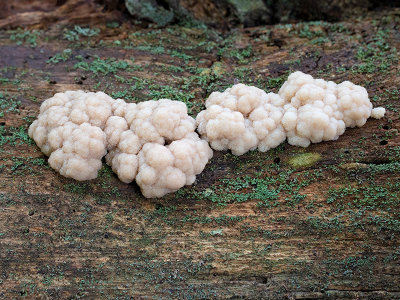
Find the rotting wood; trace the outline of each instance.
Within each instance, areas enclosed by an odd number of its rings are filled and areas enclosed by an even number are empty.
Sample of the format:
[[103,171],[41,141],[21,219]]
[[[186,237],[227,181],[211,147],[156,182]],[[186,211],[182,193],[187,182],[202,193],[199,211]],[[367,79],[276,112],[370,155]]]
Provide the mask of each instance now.
[[[322,22],[271,26],[241,30],[222,36],[216,31],[175,26],[162,29],[147,29],[129,24],[98,24],[99,33],[89,34],[96,27],[52,26],[42,31],[22,30],[0,31],[0,109],[0,298],[127,298],[131,297],[192,298],[224,298],[241,297],[249,299],[360,298],[386,299],[399,297],[400,275],[400,228],[399,181],[400,177],[399,64],[400,37],[398,31],[399,18],[395,11],[374,12],[355,22],[329,23]],[[100,90],[135,102],[164,97],[174,97],[188,104],[193,115],[203,108],[204,99],[212,90],[222,90],[237,80],[276,92],[289,72],[297,69],[328,80],[349,80],[367,87],[374,105],[383,105],[389,110],[382,120],[369,120],[363,128],[348,129],[337,141],[317,144],[303,150],[286,144],[266,153],[251,152],[237,158],[226,152],[218,152],[194,185],[160,199],[145,199],[135,184],[122,184],[106,165],[97,180],[81,183],[60,176],[48,167],[47,160],[27,137],[26,129],[38,113],[41,101],[60,91],[72,89]],[[310,166],[306,161],[293,169],[288,160],[303,153],[319,153],[322,157]]]

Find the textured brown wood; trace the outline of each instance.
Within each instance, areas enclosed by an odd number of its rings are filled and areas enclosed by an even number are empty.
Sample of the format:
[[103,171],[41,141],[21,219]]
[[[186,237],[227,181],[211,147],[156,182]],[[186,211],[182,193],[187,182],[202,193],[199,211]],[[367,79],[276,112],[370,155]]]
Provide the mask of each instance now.
[[[210,30],[173,26],[162,29],[146,29],[127,23],[98,25],[99,34],[89,37],[79,34],[79,40],[70,41],[66,39],[75,28],[67,23],[55,24],[36,34],[31,31],[0,31],[0,102],[2,111],[0,125],[0,298],[57,299],[97,299],[154,298],[197,299],[201,298],[346,299],[362,298],[387,299],[400,297],[400,230],[399,181],[400,175],[399,66],[397,53],[400,49],[399,12],[394,10],[375,13],[342,23],[305,23],[288,26],[281,25],[237,30],[225,35]],[[135,184],[122,184],[106,165],[97,179],[83,183],[62,177],[49,168],[46,159],[25,133],[29,125],[39,112],[40,103],[57,92],[74,89],[103,90],[109,94],[116,93],[130,101],[141,101],[168,96],[187,102],[193,115],[203,108],[204,100],[211,91],[224,89],[236,80],[276,92],[290,72],[298,69],[327,80],[349,80],[367,87],[374,105],[383,105],[389,110],[382,120],[370,119],[364,127],[349,129],[336,142],[320,143],[303,150],[286,144],[266,153],[251,152],[237,158],[226,152],[215,152],[214,157],[194,185],[159,199],[145,199]],[[118,67],[107,59],[124,60],[130,66]]]
[[[116,11],[118,1],[114,1],[114,4],[112,5],[106,1],[84,0],[19,0],[17,1],[5,1],[0,4],[0,28],[14,28],[22,26],[29,26],[39,28],[46,28],[50,25],[56,23],[81,24],[81,23],[89,25],[103,23],[106,19],[121,18],[123,13]],[[112,12],[106,12],[104,8],[113,9]]]

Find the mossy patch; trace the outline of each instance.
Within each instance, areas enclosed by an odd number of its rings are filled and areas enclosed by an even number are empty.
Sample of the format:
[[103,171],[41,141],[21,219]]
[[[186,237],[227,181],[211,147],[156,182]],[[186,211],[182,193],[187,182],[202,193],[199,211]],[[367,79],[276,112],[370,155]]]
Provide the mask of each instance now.
[[313,165],[321,159],[321,154],[317,153],[301,153],[303,154],[299,154],[289,159],[289,163],[291,167],[297,168],[308,167]]

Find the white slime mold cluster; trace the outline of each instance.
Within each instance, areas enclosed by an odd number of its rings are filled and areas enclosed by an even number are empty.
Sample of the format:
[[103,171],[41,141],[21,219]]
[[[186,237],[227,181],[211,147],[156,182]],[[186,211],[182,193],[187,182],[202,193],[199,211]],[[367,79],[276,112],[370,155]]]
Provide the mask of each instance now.
[[82,91],[69,91],[64,93],[58,93],[43,102],[38,119],[33,122],[29,129],[29,134],[45,154],[50,156],[49,161],[50,166],[64,176],[79,180],[88,180],[96,178],[102,164],[101,160],[106,154],[106,161],[122,181],[128,183],[136,179],[145,197],[161,197],[166,194],[177,190],[185,185],[193,184],[197,174],[201,173],[213,154],[207,142],[199,138],[195,132],[195,120],[188,115],[186,105],[182,102],[163,99],[156,101],[148,101],[137,104],[128,104],[121,99],[115,100],[101,92],[95,93],[86,93]]
[[[222,92],[213,92],[206,101],[206,109],[200,112],[195,120],[187,114],[187,108],[184,103],[167,99],[147,101],[138,104],[128,103],[121,99],[115,100],[101,92],[68,91],[56,94],[42,103],[39,116],[30,126],[29,135],[49,158],[50,166],[64,176],[80,180],[88,180],[96,178],[104,157],[122,182],[129,183],[135,179],[145,197],[161,197],[184,186],[193,184],[197,174],[200,174],[213,154],[208,142],[214,150],[231,150],[234,155],[241,155],[250,150],[266,151],[279,145],[287,139],[289,144],[303,147],[307,147],[312,143],[335,140],[345,132],[346,127],[362,127],[369,117],[382,118],[386,112],[383,107],[373,108],[365,88],[346,81],[338,84],[313,77],[298,71],[290,75],[277,94],[265,92],[258,88],[238,83]],[[196,126],[201,138],[195,133]]]
[[233,154],[238,155],[257,148],[261,151],[266,151],[277,146],[287,138],[289,144],[303,147],[307,147],[312,143],[335,140],[344,133],[346,127],[363,126],[369,117],[382,118],[386,110],[381,107],[373,109],[366,89],[348,81],[338,84],[320,79],[315,79],[311,76],[298,71],[290,75],[279,91],[279,94],[267,93],[255,87],[237,84],[223,92],[213,92],[206,101],[206,110],[201,111],[196,118],[199,133],[216,150],[231,150]]

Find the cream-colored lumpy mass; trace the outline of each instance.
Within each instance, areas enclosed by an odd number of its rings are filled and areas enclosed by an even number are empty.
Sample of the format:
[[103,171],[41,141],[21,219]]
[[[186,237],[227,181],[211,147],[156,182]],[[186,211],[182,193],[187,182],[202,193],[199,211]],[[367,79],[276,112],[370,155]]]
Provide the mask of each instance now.
[[374,117],[384,116],[384,108],[379,108],[373,109],[367,93],[366,89],[347,81],[337,84],[331,81],[327,81],[320,79],[315,79],[310,75],[298,71],[291,74],[281,88],[278,94],[285,100],[284,111],[284,115],[282,119],[282,125],[286,131],[289,144],[306,147],[311,143],[317,143],[323,141],[335,140],[344,133],[346,127],[363,126],[371,115]]
[[112,113],[112,105],[113,99],[104,93],[100,92],[96,93],[88,93],[81,91],[69,91],[64,93],[58,93],[43,102],[40,109],[40,113],[37,120],[32,123],[28,131],[29,135],[36,143],[46,155],[50,156],[49,161],[50,166],[64,176],[73,178],[77,180],[87,180],[96,178],[98,170],[102,167],[101,159],[106,153],[107,144],[105,135],[103,129],[108,119]]
[[[195,181],[196,175],[200,174],[213,154],[208,142],[214,150],[231,150],[234,155],[241,155],[250,150],[266,151],[277,146],[287,138],[289,144],[306,147],[313,143],[335,140],[349,127],[363,126],[369,117],[382,118],[386,112],[384,107],[373,108],[365,88],[346,81],[338,84],[313,77],[298,71],[290,75],[277,94],[265,92],[258,88],[238,83],[222,92],[213,92],[206,101],[206,109],[200,112],[195,120],[187,114],[187,108],[184,103],[167,99],[154,100],[137,103],[127,103],[121,99],[114,100],[103,92],[68,91],[56,94],[42,103],[39,116],[29,127],[29,135],[49,158],[50,166],[64,176],[80,180],[95,179],[102,164],[102,158],[106,155],[106,161],[125,184],[136,180],[145,197],[160,197]],[[201,138],[195,132],[196,126]]]
[[206,141],[200,139],[196,133],[193,132],[188,134],[182,139],[175,141],[168,145],[164,145],[152,143],[146,143],[139,155],[139,170],[136,179],[136,181],[141,188],[142,192],[145,197],[160,197],[166,194],[177,190],[185,185],[190,185],[194,183],[197,174],[201,173],[208,161],[212,156],[212,151]]
[[[145,197],[160,197],[166,194],[177,190],[185,185],[193,184],[197,174],[201,173],[208,161],[212,156],[212,151],[206,141],[200,139],[195,131],[195,120],[187,114],[187,108],[184,103],[167,99],[161,99],[157,101],[146,101],[138,104],[127,103],[121,99],[115,100],[103,93],[88,93],[81,91],[69,91],[64,93],[58,93],[42,103],[38,119],[33,122],[29,129],[29,134],[45,154],[49,156],[49,162],[50,166],[64,176],[73,178],[77,180],[88,180],[96,178],[99,170],[102,165],[102,159],[106,154],[106,161],[123,182],[128,183],[136,179]],[[153,180],[148,176],[155,173]]]
[[266,151],[271,148],[275,147],[285,140],[286,135],[281,123],[284,101],[279,95],[271,93],[267,94],[262,90],[258,88],[241,84],[237,84],[232,87],[227,89],[223,92],[213,92],[206,101],[206,110],[201,111],[196,119],[198,127],[198,131],[203,138],[208,141],[213,149],[218,150],[226,150],[230,149],[234,155],[241,155],[250,150],[253,150],[257,148],[261,151]]
[[118,175],[121,181],[128,183],[135,179],[146,197],[160,197],[166,194],[177,190],[185,185],[193,184],[196,175],[202,172],[208,161],[212,156],[212,152],[207,142],[201,140],[195,132],[195,120],[187,114],[187,108],[184,103],[167,99],[161,99],[157,101],[148,101],[137,104],[127,104],[123,113],[118,116],[111,117],[106,124],[105,131],[107,136],[109,152],[106,157],[106,161]]

